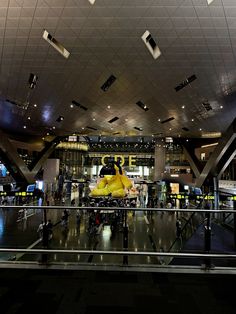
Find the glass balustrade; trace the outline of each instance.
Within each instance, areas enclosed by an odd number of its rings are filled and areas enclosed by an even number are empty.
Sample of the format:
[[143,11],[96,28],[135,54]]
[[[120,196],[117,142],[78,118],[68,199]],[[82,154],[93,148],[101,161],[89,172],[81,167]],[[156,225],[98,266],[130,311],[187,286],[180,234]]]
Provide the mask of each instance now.
[[140,208],[127,207],[120,202],[106,203],[87,207],[61,206],[0,206],[0,263],[40,265],[56,265],[62,267],[70,265],[79,266],[91,266],[122,267],[126,266],[152,269],[157,268],[194,267],[212,269],[219,267],[236,267],[235,237],[234,228],[225,228],[225,222],[234,219],[234,210],[230,209],[213,210],[190,208],[192,209]]

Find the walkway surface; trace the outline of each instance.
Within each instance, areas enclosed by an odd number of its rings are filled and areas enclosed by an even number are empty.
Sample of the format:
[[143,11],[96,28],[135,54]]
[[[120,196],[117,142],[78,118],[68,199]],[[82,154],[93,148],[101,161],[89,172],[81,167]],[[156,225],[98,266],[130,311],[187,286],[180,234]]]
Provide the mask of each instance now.
[[29,313],[40,314],[44,313],[57,314],[96,314],[100,313],[107,314],[139,314],[144,313],[155,314],[160,313],[189,314],[235,314],[236,303],[235,292],[235,275],[202,275],[149,273],[98,271],[42,270],[12,269],[0,269],[0,306],[2,314],[22,314]]

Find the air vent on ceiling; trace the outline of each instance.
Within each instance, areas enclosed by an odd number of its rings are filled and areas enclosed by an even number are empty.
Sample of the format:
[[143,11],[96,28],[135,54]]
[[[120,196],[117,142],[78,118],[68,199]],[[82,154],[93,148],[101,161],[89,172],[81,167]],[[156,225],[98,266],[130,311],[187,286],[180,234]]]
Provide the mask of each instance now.
[[143,131],[142,128],[139,127],[135,127],[133,128],[139,131]]
[[161,54],[161,52],[155,41],[152,36],[148,30],[146,30],[142,37],[141,37],[146,46],[152,55],[154,59],[157,59]]
[[171,117],[165,120],[161,121],[162,124],[169,122],[175,119],[174,117]]
[[111,85],[113,84],[116,79],[117,78],[113,75],[111,75],[105,82],[101,87],[101,88],[104,92],[108,90]]
[[176,92],[177,92],[185,87],[198,78],[196,76],[194,73],[193,75],[184,80],[184,81],[177,86],[175,88]]
[[118,120],[120,118],[117,117],[115,117],[113,118],[107,122],[112,123]]
[[68,58],[70,54],[62,45],[45,30],[44,29],[43,37],[48,43],[49,41],[49,44],[57,50],[64,58]]
[[86,127],[87,129],[94,130],[96,131],[97,129],[93,127],[87,126]]
[[212,108],[210,104],[206,102],[203,102],[202,104],[204,108],[208,111],[212,110]]
[[72,104],[78,107],[79,108],[84,109],[82,110],[86,111],[89,109],[87,108],[76,101],[74,100],[72,100]]
[[183,127],[182,130],[186,131],[190,131],[189,130],[187,127]]
[[65,119],[64,118],[63,116],[59,116],[56,120],[57,122],[61,122]]
[[135,103],[139,106],[139,107],[145,111],[148,111],[150,109],[141,101],[139,101]]
[[34,89],[36,87],[36,83],[38,79],[38,76],[34,75],[36,74],[30,73],[29,80],[28,79],[29,87],[30,89]]

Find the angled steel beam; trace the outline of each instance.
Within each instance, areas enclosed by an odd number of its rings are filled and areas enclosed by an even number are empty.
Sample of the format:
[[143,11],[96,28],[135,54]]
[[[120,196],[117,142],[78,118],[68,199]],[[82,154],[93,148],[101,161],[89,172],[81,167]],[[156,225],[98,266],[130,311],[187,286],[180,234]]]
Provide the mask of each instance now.
[[220,161],[236,137],[236,119],[234,119],[234,120],[227,130],[223,137],[219,140],[218,144],[207,162],[203,170],[200,175],[196,180],[196,186],[200,188],[203,184],[205,180],[210,173],[216,173],[216,169]]
[[29,169],[30,170],[36,174],[34,175],[36,175],[42,166],[54,150],[55,148],[62,138],[63,137],[56,137],[55,139],[50,142],[48,142],[44,148],[39,154],[37,158],[30,164]]
[[236,139],[234,139],[234,140],[227,151],[225,155],[224,155],[217,168],[218,169],[217,174],[218,179],[220,179],[223,173],[232,161],[236,155]]
[[0,148],[3,153],[3,157],[5,161],[5,162],[9,164],[11,169],[11,173],[13,177],[17,178],[21,177],[24,182],[30,183],[34,182],[34,177],[30,170],[28,168],[24,161],[20,158],[16,148],[9,140],[7,136],[4,132],[0,130],[0,137],[1,139],[0,144]]
[[184,145],[182,144],[184,154],[188,161],[192,170],[193,170],[195,176],[197,179],[200,175],[200,171],[199,162],[192,149],[191,150]]

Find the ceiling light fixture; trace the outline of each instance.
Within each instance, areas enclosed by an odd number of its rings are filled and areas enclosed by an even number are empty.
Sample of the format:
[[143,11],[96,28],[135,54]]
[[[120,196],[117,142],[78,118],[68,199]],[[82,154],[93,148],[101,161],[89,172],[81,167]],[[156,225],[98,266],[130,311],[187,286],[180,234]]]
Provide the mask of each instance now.
[[24,125],[23,128],[26,129],[26,125]]
[[70,54],[69,51],[68,51],[54,38],[45,30],[44,29],[43,38],[44,39],[53,47],[65,58],[67,59],[68,58]]
[[30,116],[26,119],[31,120],[31,117]]
[[91,4],[93,5],[94,4],[96,0],[88,0],[90,3]]
[[30,73],[29,80],[28,79],[29,87],[30,89],[34,89],[36,87],[36,83],[38,79],[38,76],[34,75],[36,74]]
[[186,107],[184,105],[180,108],[184,109]]
[[70,108],[74,108],[74,105],[72,104],[70,104]]
[[209,5],[215,0],[207,0],[208,5]]
[[220,109],[223,109],[223,106],[221,104]]
[[110,76],[104,83],[101,87],[101,89],[105,92],[109,89],[111,85],[115,82],[116,78],[114,75],[110,75]]
[[64,120],[64,117],[63,116],[59,116],[56,120],[58,122],[60,122]]
[[119,118],[120,117],[115,117],[111,119],[107,122],[112,123],[118,120]]
[[157,59],[161,54],[161,52],[159,48],[156,43],[151,34],[147,29],[141,37],[146,46],[152,55],[154,59]]
[[176,92],[177,92],[185,87],[198,78],[196,76],[194,73],[193,75],[184,80],[184,81],[177,86],[175,88]]
[[37,106],[37,104],[32,105],[36,108]]
[[142,101],[138,101],[137,103],[136,101],[136,105],[137,105],[142,109],[145,111],[148,111],[149,109]]
[[191,119],[192,122],[194,122],[194,119]]
[[72,104],[78,107],[79,108],[85,110],[83,111],[87,111],[89,109],[87,108],[76,101],[74,100],[72,100]]

